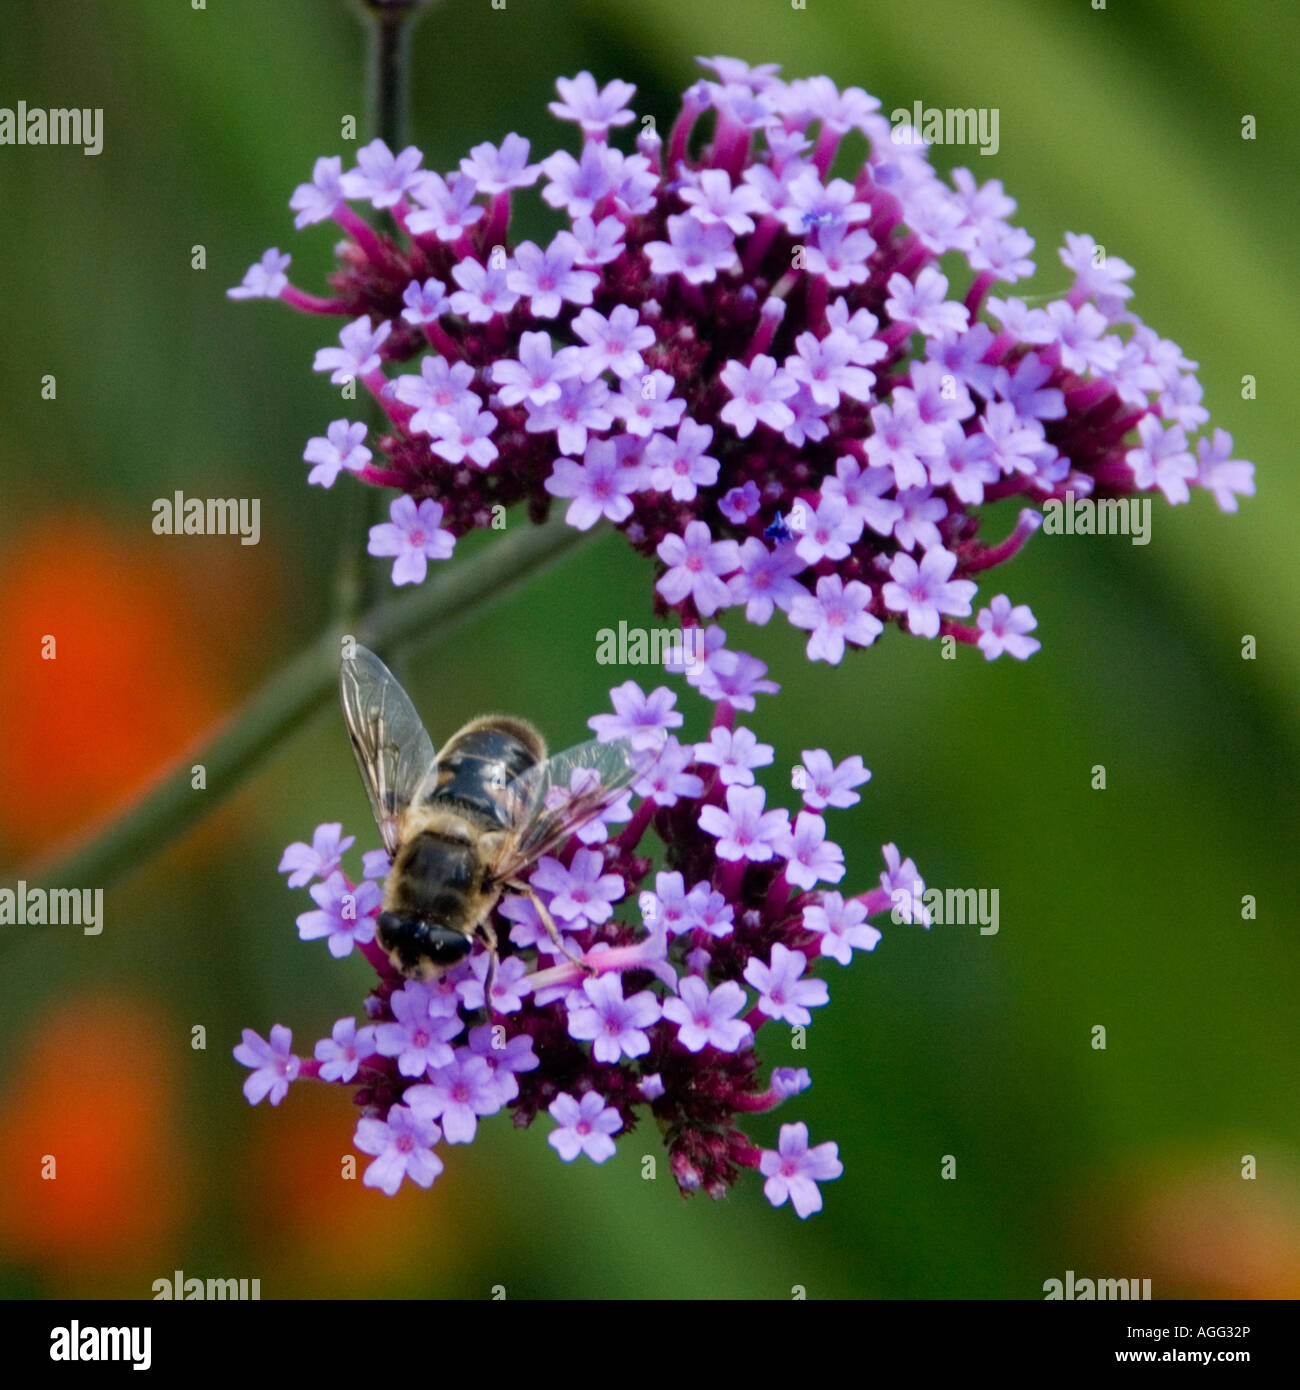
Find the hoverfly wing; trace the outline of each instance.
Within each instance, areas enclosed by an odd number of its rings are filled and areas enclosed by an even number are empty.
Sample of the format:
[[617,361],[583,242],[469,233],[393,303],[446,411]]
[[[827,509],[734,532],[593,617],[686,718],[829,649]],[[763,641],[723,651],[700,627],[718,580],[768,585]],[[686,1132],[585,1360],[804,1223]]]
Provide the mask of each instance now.
[[497,882],[513,879],[569,836],[608,809],[655,764],[658,750],[638,751],[628,739],[605,742],[592,740],[560,753],[524,773],[501,792],[502,803],[519,830],[492,869]]
[[374,653],[358,644],[354,657],[343,657],[340,669],[340,698],[346,724],[358,766],[384,846],[392,858],[400,842],[400,823],[403,814],[436,764],[433,745],[411,701],[395,677]]

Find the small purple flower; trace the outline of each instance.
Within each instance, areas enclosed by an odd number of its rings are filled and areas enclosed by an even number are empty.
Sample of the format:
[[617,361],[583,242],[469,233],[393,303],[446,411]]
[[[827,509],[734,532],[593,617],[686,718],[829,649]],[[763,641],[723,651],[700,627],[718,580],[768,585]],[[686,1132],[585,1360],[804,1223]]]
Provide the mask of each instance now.
[[616,1108],[606,1105],[597,1091],[586,1091],[579,1102],[566,1092],[560,1093],[547,1109],[559,1127],[548,1136],[548,1141],[565,1162],[572,1162],[580,1153],[584,1153],[599,1165],[615,1154],[616,1146],[611,1136],[622,1128],[622,1121]]
[[472,201],[479,190],[473,179],[459,172],[446,181],[440,175],[430,172],[410,188],[413,199],[421,206],[407,215],[406,225],[409,231],[418,236],[434,235],[441,242],[456,242],[483,217],[485,209]]
[[1141,446],[1128,451],[1125,459],[1133,471],[1135,485],[1140,489],[1159,488],[1171,504],[1184,503],[1189,500],[1188,480],[1196,477],[1197,465],[1186,446],[1185,432],[1180,424],[1166,430],[1158,417],[1148,414],[1137,424]]
[[653,274],[659,276],[678,275],[692,285],[702,285],[712,282],[722,273],[736,269],[739,263],[734,246],[734,237],[726,225],[720,222],[705,226],[694,214],[668,217],[669,242],[653,240],[646,243],[644,249]]
[[291,888],[303,887],[314,878],[327,878],[339,868],[342,855],[355,841],[355,836],[342,837],[342,822],[322,823],[316,829],[310,846],[303,842],[296,842],[286,847],[277,871],[288,873],[287,886]]
[[963,305],[946,300],[948,279],[934,267],[927,267],[920,272],[914,283],[901,274],[891,275],[889,282],[890,296],[885,307],[894,320],[910,323],[914,328],[929,336],[939,337],[962,332],[968,325],[968,312]]
[[617,974],[610,973],[582,981],[586,1003],[569,1009],[569,1034],[578,1041],[593,1041],[593,1055],[598,1062],[615,1065],[623,1054],[633,1058],[644,1055],[650,1050],[650,1041],[644,1030],[660,1018],[661,1008],[655,996],[646,989],[624,1000],[621,978]]
[[[565,210],[571,219],[592,218],[599,207],[614,195],[626,160],[620,152],[600,142],[592,141],[585,144],[580,157],[576,159],[566,151],[557,151],[541,163],[549,181],[543,191],[542,197],[551,207]],[[568,247],[570,242],[557,239],[557,246]]]
[[783,430],[794,421],[794,413],[786,403],[798,388],[798,383],[769,356],[759,353],[748,366],[734,360],[727,362],[719,374],[721,382],[731,392],[732,400],[721,409],[720,418],[731,426],[742,440],[752,434],[757,424],[761,423],[776,431]]
[[300,939],[306,941],[326,937],[331,955],[341,959],[350,954],[354,945],[366,945],[375,938],[375,917],[382,899],[381,891],[375,883],[364,881],[352,889],[341,872],[335,871],[325,882],[314,884],[309,891],[319,910],[299,914],[297,921]]
[[941,539],[936,523],[947,514],[946,503],[932,495],[932,489],[928,487],[908,488],[899,494],[898,501],[902,513],[895,526],[894,533],[901,547],[906,550],[939,548]]
[[528,139],[512,132],[506,136],[498,148],[487,141],[471,148],[470,157],[460,160],[461,171],[474,182],[480,192],[493,195],[506,192],[514,188],[528,187],[535,183],[541,171],[540,165],[527,163],[530,147]]
[[451,411],[440,418],[436,432],[438,438],[430,445],[434,454],[454,465],[467,461],[484,470],[498,455],[498,450],[489,437],[497,427],[498,420],[491,412],[480,410],[477,396],[471,393]]
[[517,303],[519,297],[508,285],[511,269],[510,262],[485,266],[473,258],[468,258],[452,267],[452,276],[460,288],[449,297],[452,313],[464,316],[469,322],[478,324],[490,322],[495,317],[509,313]]
[[559,78],[555,84],[562,100],[549,103],[548,108],[558,119],[579,122],[585,136],[604,137],[610,128],[628,124],[635,119],[634,113],[625,106],[637,90],[633,84],[620,80],[611,81],[603,89],[598,87],[591,73],[584,70],[573,78]]
[[734,1016],[746,1005],[745,991],[735,981],[725,981],[711,991],[705,981],[693,976],[680,980],[678,997],[665,1000],[662,1016],[678,1025],[677,1039],[689,1052],[698,1052],[708,1045],[725,1052],[734,1052],[752,1040],[752,1031],[749,1025]]
[[553,318],[559,313],[564,300],[581,305],[590,304],[594,288],[599,284],[600,277],[593,271],[574,268],[572,254],[562,246],[553,245],[544,251],[533,242],[523,242],[515,250],[515,268],[507,274],[507,286],[513,293],[528,299],[531,313],[537,318]]
[[781,1100],[787,1099],[808,1089],[811,1085],[811,1079],[808,1070],[804,1068],[774,1068],[771,1077],[771,1087],[774,1094]]
[[362,876],[366,879],[385,879],[390,871],[392,862],[386,849],[381,849],[366,851],[362,858]]
[[464,1029],[461,1020],[442,1011],[442,1006],[422,983],[412,981],[391,996],[390,1007],[395,1022],[379,1024],[376,1031],[376,1051],[387,1057],[396,1057],[399,1074],[408,1077],[422,1077],[428,1069],[446,1066],[452,1062],[454,1054],[449,1042]]
[[872,950],[881,938],[881,931],[866,923],[867,909],[861,901],[855,898],[845,899],[837,892],[822,893],[820,902],[804,906],[803,927],[821,937],[821,955],[831,957],[844,966],[850,963],[853,949]]
[[684,715],[674,708],[677,696],[663,685],[647,695],[636,682],[630,680],[611,691],[611,699],[616,713],[597,715],[588,720],[588,725],[603,743],[627,737],[637,751],[658,750],[664,743],[666,731],[682,726]]
[[778,852],[786,861],[786,878],[792,883],[804,889],[812,889],[818,881],[836,883],[843,878],[845,871],[843,852],[840,846],[826,839],[826,826],[822,817],[811,812],[800,811],[792,831],[779,845]]
[[[520,1011],[529,986],[525,982],[528,967],[520,957],[512,957],[500,962],[491,992],[491,1008],[494,1013],[507,1014]],[[489,956],[485,951],[472,956],[469,961],[470,975],[456,982],[456,990],[465,1008],[475,1010],[485,1006],[484,992],[489,966]]]
[[1104,374],[1113,370],[1119,364],[1122,345],[1117,337],[1107,334],[1109,322],[1094,306],[1084,303],[1076,307],[1065,301],[1057,300],[1046,306],[1046,314],[1052,326],[1062,365],[1074,372]]
[[342,385],[380,370],[381,360],[378,349],[387,340],[392,329],[392,322],[384,319],[377,328],[372,328],[369,317],[364,315],[342,329],[339,334],[340,347],[319,349],[315,355],[314,371],[329,371],[331,384]]
[[673,442],[663,433],[655,433],[647,443],[645,458],[649,471],[649,486],[657,491],[668,493],[677,501],[693,501],[699,488],[712,486],[717,480],[719,468],[718,460],[706,454],[713,435],[712,427],[699,425],[686,417],[681,422]]
[[805,594],[795,597],[790,603],[789,620],[794,626],[811,631],[806,651],[809,659],[838,664],[843,658],[846,641],[861,646],[871,645],[883,630],[883,623],[866,611],[871,601],[871,590],[860,581],[851,581],[846,587],[838,575],[826,575],[818,581],[816,597]]
[[390,1107],[385,1120],[368,1117],[360,1120],[354,1137],[355,1147],[364,1153],[376,1156],[363,1175],[363,1185],[378,1188],[390,1196],[395,1195],[404,1177],[408,1176],[419,1186],[428,1188],[443,1170],[442,1162],[431,1149],[443,1137],[437,1124],[404,1105]]
[[293,225],[298,229],[330,218],[345,196],[341,185],[342,163],[340,156],[318,158],[314,163],[312,181],[299,185],[290,197],[289,207],[297,212]]
[[808,592],[794,577],[806,568],[806,562],[800,555],[795,544],[779,543],[770,549],[757,537],[749,537],[740,546],[740,571],[729,579],[730,598],[734,605],[745,604],[745,617],[752,623],[764,625],[770,618],[777,607],[787,611],[793,601]]
[[1132,288],[1123,283],[1134,275],[1134,268],[1120,258],[1104,252],[1099,259],[1097,253],[1100,249],[1092,237],[1067,232],[1065,236],[1066,246],[1057,251],[1062,263],[1075,272],[1075,291],[1089,297],[1095,297],[1099,308],[1108,318],[1113,318],[1122,311],[1124,302],[1133,294]]
[[1038,625],[1027,605],[1012,606],[1007,595],[997,595],[988,608],[981,609],[977,617],[977,624],[980,634],[978,645],[988,661],[1006,652],[1020,660],[1025,660],[1042,646],[1038,640],[1026,635]]
[[443,281],[430,277],[421,284],[418,280],[412,280],[403,293],[403,308],[402,317],[408,324],[419,325],[434,322],[450,309],[450,303]]
[[330,488],[336,480],[340,471],[345,469],[355,473],[363,470],[372,457],[371,451],[363,445],[368,430],[364,423],[341,419],[332,422],[327,428],[326,436],[317,436],[309,440],[303,455],[304,460],[314,465],[308,476],[308,483]]
[[492,1025],[483,1025],[469,1031],[469,1046],[471,1051],[484,1060],[492,1074],[501,1105],[507,1105],[519,1096],[520,1089],[516,1074],[537,1070],[540,1066],[540,1061],[533,1050],[533,1040],[528,1034],[519,1034],[500,1045],[499,1030]]
[[640,895],[638,904],[647,925],[655,924],[674,936],[697,925],[693,904],[686,890],[682,874],[678,872],[661,871],[656,876],[654,892],[645,892]]
[[767,1179],[763,1192],[773,1206],[780,1207],[788,1198],[801,1220],[821,1210],[822,1198],[817,1183],[839,1178],[843,1171],[836,1142],[827,1142],[809,1149],[807,1126],[803,1122],[781,1126],[777,1151],[763,1151],[759,1169]]
[[371,527],[368,551],[373,556],[396,557],[391,578],[395,585],[423,582],[427,569],[427,559],[447,559],[454,549],[455,539],[452,533],[440,527],[443,511],[441,504],[425,499],[418,508],[411,497],[401,496],[390,505],[390,522]]
[[699,776],[686,770],[694,763],[694,748],[689,745],[684,746],[670,736],[657,754],[652,764],[635,785],[638,794],[651,799],[659,806],[671,807],[681,798],[695,799],[702,794],[704,783]]
[[870,401],[875,380],[874,374],[864,367],[855,363],[856,345],[850,335],[833,333],[822,339],[811,333],[803,333],[796,340],[796,353],[786,358],[785,369],[791,378],[807,388],[816,404],[829,410],[839,406],[841,394],[862,402]]
[[720,628],[712,627],[706,631],[706,657],[702,671],[696,662],[685,670],[686,677],[705,699],[716,702],[725,700],[735,710],[750,711],[755,709],[755,695],[776,693],[780,687],[774,682],[764,678],[767,668],[764,663],[746,653],[728,650],[721,645],[726,635]]
[[450,1064],[430,1070],[428,1083],[411,1086],[404,1094],[404,1100],[415,1114],[430,1120],[440,1120],[444,1137],[449,1144],[470,1143],[475,1137],[478,1117],[496,1113],[501,1107],[500,1088],[496,1077],[486,1061],[467,1048],[460,1048]]
[[861,518],[851,513],[847,503],[842,497],[830,495],[823,498],[808,523],[806,531],[797,542],[796,553],[807,565],[814,566],[824,560],[837,561],[847,558],[853,544],[862,533],[863,525]]
[[882,592],[885,603],[894,611],[906,613],[909,630],[917,635],[934,638],[939,632],[941,614],[964,616],[970,614],[970,600],[977,588],[973,581],[949,579],[957,563],[955,554],[939,546],[926,551],[919,565],[910,555],[898,554],[890,566],[891,582],[884,584]]
[[714,805],[706,805],[700,810],[700,828],[717,838],[716,854],[722,859],[732,861],[747,860],[760,863],[773,859],[789,829],[788,814],[784,809],[764,811],[765,795],[763,788],[732,785],[726,789],[726,810]]
[[339,1019],[334,1025],[330,1039],[322,1039],[315,1044],[314,1056],[321,1065],[319,1075],[324,1081],[349,1083],[356,1077],[360,1062],[376,1052],[376,1032],[372,1025],[358,1029],[354,1017]]
[[804,804],[812,810],[822,810],[828,807],[846,808],[859,802],[860,796],[852,789],[869,781],[871,776],[860,755],[854,755],[835,766],[826,750],[804,750],[801,760],[807,783],[802,794]]
[[734,540],[714,541],[706,522],[690,522],[682,536],[668,534],[657,548],[659,556],[669,568],[655,587],[671,603],[679,603],[689,597],[700,614],[707,617],[726,605],[729,597],[728,587],[723,578],[737,569],[740,562],[739,547]]
[[278,298],[289,282],[284,272],[292,261],[289,253],[281,254],[277,248],[270,248],[263,256],[260,261],[251,266],[245,274],[241,285],[227,290],[227,297],[234,299],[259,298]]
[[[614,417],[609,407],[610,391],[601,379],[584,382],[576,375],[561,379],[559,397],[539,407],[529,404],[529,413],[525,428],[530,434],[555,432],[561,453],[567,455],[582,455],[589,445],[589,431],[604,431],[612,425]],[[616,449],[616,441],[602,439],[594,442],[601,446],[600,459],[608,460],[611,451]]]
[[502,405],[513,406],[526,402],[539,407],[558,400],[561,394],[560,381],[577,373],[581,364],[574,357],[564,355],[575,351],[570,348],[554,354],[549,334],[542,332],[526,332],[521,335],[518,359],[500,359],[492,364],[491,377],[500,387],[498,394]]
[[357,151],[358,168],[342,175],[341,186],[347,198],[366,199],[377,209],[391,208],[412,189],[419,186],[426,175],[418,170],[423,156],[415,146],[409,146],[395,156],[382,139],[376,139]]
[[710,732],[709,742],[695,745],[694,754],[696,761],[717,767],[723,785],[754,785],[754,769],[772,764],[774,754],[772,745],[759,743],[752,731],[742,726],[734,730],[715,726]]
[[888,895],[897,920],[910,923],[917,922],[929,928],[932,915],[922,901],[925,886],[911,858],[900,861],[900,855],[895,845],[891,843],[882,847],[887,869],[880,877],[881,888]]
[[617,419],[621,419],[627,432],[642,439],[648,439],[655,431],[675,428],[681,421],[685,406],[684,400],[670,398],[675,385],[673,378],[666,373],[656,370],[637,379],[630,377],[621,380],[619,392],[611,397],[611,409]]
[[735,525],[740,526],[758,512],[760,505],[760,495],[756,485],[751,479],[741,487],[732,488],[720,499],[719,506],[725,517]]
[[581,464],[563,456],[556,459],[553,472],[546,482],[546,490],[554,496],[573,499],[566,513],[566,522],[578,530],[588,530],[604,517],[616,523],[625,520],[633,511],[630,496],[642,484],[638,471],[621,463],[614,440],[594,439],[587,444]]
[[269,1043],[252,1030],[243,1029],[242,1043],[234,1049],[235,1059],[253,1070],[244,1082],[243,1093],[251,1104],[256,1104],[269,1096],[271,1105],[276,1106],[285,1098],[290,1083],[298,1077],[301,1062],[291,1051],[292,1037],[291,1030],[280,1024],[271,1028]]
[[1226,512],[1237,512],[1237,495],[1255,496],[1254,468],[1251,463],[1231,458],[1233,443],[1231,435],[1221,429],[1215,429],[1212,442],[1203,438],[1197,442],[1198,467],[1197,476],[1198,485],[1211,491],[1219,508]]
[[782,1020],[793,1025],[808,1025],[812,1020],[807,1008],[824,1005],[830,998],[825,980],[801,978],[808,963],[801,951],[791,950],[778,942],[772,946],[770,965],[766,966],[757,958],[751,958],[744,971],[744,979],[759,993],[758,1008],[771,1018]]
[[413,432],[440,435],[461,407],[467,404],[477,409],[481,400],[472,388],[474,370],[464,363],[453,364],[438,356],[429,356],[423,359],[419,376],[405,374],[396,378],[392,385],[393,395],[403,404],[416,407],[408,427]]
[[645,366],[641,352],[655,342],[654,328],[640,323],[636,310],[626,305],[616,305],[607,317],[590,308],[584,309],[572,320],[573,333],[586,345],[584,349],[576,349],[583,379],[589,381],[607,369],[622,380],[641,376]]
[[571,231],[560,231],[555,238],[556,244],[573,252],[575,264],[583,266],[603,265],[617,260],[623,253],[624,227],[616,216],[603,217],[598,224],[589,216],[578,216],[574,222]]
[[612,904],[625,896],[625,886],[620,874],[601,874],[604,858],[598,851],[582,850],[575,855],[569,868],[551,857],[543,857],[530,882],[539,890],[552,894],[549,904],[552,914],[565,919],[572,931],[585,924],[599,925],[612,916]]

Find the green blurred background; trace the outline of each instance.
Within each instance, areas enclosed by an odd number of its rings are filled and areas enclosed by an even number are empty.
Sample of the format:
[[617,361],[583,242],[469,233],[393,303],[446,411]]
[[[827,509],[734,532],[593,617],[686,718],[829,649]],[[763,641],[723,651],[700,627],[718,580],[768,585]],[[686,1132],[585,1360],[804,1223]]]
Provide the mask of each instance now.
[[[808,665],[793,629],[729,623],[732,644],[759,653],[785,688],[751,722],[787,767],[806,746],[861,753],[875,774],[859,807],[832,820],[855,892],[875,881],[881,842],[895,839],[933,885],[999,888],[1001,932],[895,927],[833,985],[803,1055],[764,1035],[767,1062],[811,1067],[814,1089],[751,1129],[765,1146],[790,1119],[839,1144],[846,1171],[809,1222],[769,1207],[754,1176],[719,1204],[678,1197],[651,1126],[602,1168],[558,1163],[544,1135],[491,1120],[431,1190],[387,1198],[338,1179],[354,1116],[343,1090],[297,1085],[278,1109],[247,1106],[231,1051],[241,1028],[289,1024],[300,1052],[361,1003],[369,968],[297,941],[293,917],[311,904],[275,872],[284,845],[332,818],[374,843],[339,717],[332,710],[296,736],[231,800],[108,892],[103,936],[4,929],[0,1099],[0,1291],[8,1296],[144,1296],[165,1275],[260,1277],[263,1297],[578,1297],[777,1297],[1036,1298],[1052,1276],[1151,1277],[1156,1296],[1300,1296],[1294,875],[1300,659],[1294,365],[1298,12],[1288,3],[957,0],[886,6],[839,0],[655,0],[655,4],[442,0],[415,34],[413,132],[431,168],[450,169],[471,144],[519,129],[545,151],[574,141],[545,111],[556,77],[585,69],[637,83],[636,109],[669,123],[700,53],[782,62],[787,78],[824,72],[898,105],[999,107],[1001,152],[935,149],[935,163],[1002,179],[1036,241],[1034,293],[1066,289],[1056,252],[1066,231],[1086,232],[1136,267],[1134,309],[1199,363],[1207,408],[1258,468],[1259,496],[1224,517],[1205,493],[1178,510],[1155,505],[1152,543],[1039,537],[983,590],[1032,604],[1045,649],[1024,665],[899,637],[832,668]],[[0,337],[0,729],[0,884],[60,834],[117,803],[325,624],[348,487],[307,489],[301,449],[339,410],[310,358],[337,328],[270,304],[234,305],[223,293],[270,244],[293,251],[295,283],[318,291],[335,240],[323,226],[295,234],[286,199],[320,154],[341,152],[339,117],[362,114],[362,31],[342,0],[45,2],[7,7],[0,105],[104,107],[105,151],[0,147],[5,330]],[[649,620],[647,567],[608,535],[456,636],[410,655],[409,680],[434,735],[491,706],[526,713],[559,745],[578,740],[618,678],[593,662],[595,628]],[[150,503],[174,492],[262,498],[262,543],[154,537]],[[57,672],[34,656],[43,633],[59,636]],[[688,735],[703,731],[706,707],[688,694]],[[640,1154],[660,1153],[658,1180],[641,1179]],[[53,1152],[59,1177],[39,1182],[41,1155]]]

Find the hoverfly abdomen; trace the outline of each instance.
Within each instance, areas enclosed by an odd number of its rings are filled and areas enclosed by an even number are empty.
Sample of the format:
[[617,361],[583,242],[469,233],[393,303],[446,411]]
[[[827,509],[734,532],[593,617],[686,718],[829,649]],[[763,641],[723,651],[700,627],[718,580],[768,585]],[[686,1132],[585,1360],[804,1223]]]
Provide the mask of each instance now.
[[436,783],[426,799],[426,807],[449,801],[481,814],[502,830],[511,828],[518,810],[509,805],[508,789],[520,776],[545,758],[545,745],[535,731],[522,721],[501,717],[487,717],[474,721],[452,737],[438,758]]
[[470,903],[479,891],[482,875],[481,860],[473,843],[459,835],[443,834],[434,828],[416,834],[404,849],[395,865],[386,907],[396,914],[464,931],[473,927],[465,921],[470,915]]

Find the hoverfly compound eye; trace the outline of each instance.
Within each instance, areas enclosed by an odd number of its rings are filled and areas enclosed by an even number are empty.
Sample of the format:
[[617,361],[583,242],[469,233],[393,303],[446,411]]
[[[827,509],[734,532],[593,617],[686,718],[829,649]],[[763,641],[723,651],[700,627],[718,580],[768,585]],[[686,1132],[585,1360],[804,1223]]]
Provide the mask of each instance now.
[[460,963],[470,952],[473,945],[473,938],[453,929],[435,926],[426,926],[424,930],[423,946],[425,954],[439,966],[448,966]]

